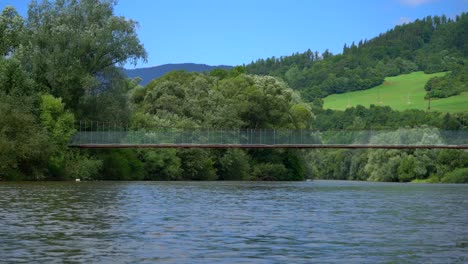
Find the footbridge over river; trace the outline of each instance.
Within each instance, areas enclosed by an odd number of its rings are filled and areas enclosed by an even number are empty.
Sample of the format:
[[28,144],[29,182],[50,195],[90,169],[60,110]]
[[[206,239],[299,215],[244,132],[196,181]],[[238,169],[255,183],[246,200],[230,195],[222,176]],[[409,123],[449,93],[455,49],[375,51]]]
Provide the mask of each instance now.
[[143,128],[134,129],[123,125],[95,122],[80,122],[79,127],[69,142],[69,147],[78,148],[314,148],[318,149],[331,148],[341,148],[354,149],[363,148],[386,149],[468,149],[468,131],[464,130],[450,131],[433,128],[421,128],[386,130],[369,130],[353,131],[349,130],[329,131],[323,131],[288,129],[209,129],[199,128],[195,129]]

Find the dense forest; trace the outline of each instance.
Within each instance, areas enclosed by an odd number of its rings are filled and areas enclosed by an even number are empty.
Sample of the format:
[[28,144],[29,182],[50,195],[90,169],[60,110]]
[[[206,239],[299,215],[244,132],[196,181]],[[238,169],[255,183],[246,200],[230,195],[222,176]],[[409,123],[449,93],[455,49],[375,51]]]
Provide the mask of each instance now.
[[[151,128],[175,128],[190,129],[194,128],[209,129],[270,128],[310,128],[312,114],[308,105],[303,103],[300,98],[282,81],[273,77],[246,75],[237,70],[227,71],[218,68],[209,75],[180,71],[170,73],[148,84],[144,89],[138,88],[134,90],[131,99],[133,112],[132,126]],[[193,149],[189,150],[144,150],[137,153],[146,166],[151,166],[145,171],[150,172],[145,179],[182,179],[199,180],[203,179],[214,180],[218,179],[231,180],[299,180],[305,178],[300,152],[291,150],[248,150],[230,149],[220,150]],[[164,162],[158,161],[154,158],[164,157]],[[172,172],[166,168],[173,168]]]
[[445,17],[430,17],[397,27],[371,40],[345,47],[342,54],[308,52],[278,59],[272,58],[227,70],[217,69],[207,73],[172,72],[141,87],[138,79],[127,79],[120,67],[126,63],[146,59],[147,55],[136,34],[136,22],[113,14],[114,1],[81,0],[31,2],[27,17],[22,17],[11,7],[4,8],[0,16],[0,154],[0,180],[65,180],[79,178],[89,180],[303,180],[307,178],[323,178],[382,181],[468,182],[468,152],[452,150],[365,150],[359,151],[343,150],[317,151],[257,149],[253,150],[226,149],[90,150],[71,149],[66,146],[75,131],[76,120],[126,123],[135,128],[190,128],[237,129],[241,128],[338,130],[422,128],[432,137],[436,136],[433,129],[467,130],[468,113],[450,114],[412,110],[401,112],[380,106],[350,108],[345,111],[323,110],[321,98],[329,94],[369,88],[381,83],[384,77],[419,70],[428,72],[451,71],[443,77],[430,80],[426,86],[429,97],[443,97],[466,91],[466,33],[467,15],[463,14],[453,20]]
[[356,44],[344,45],[342,54],[333,55],[327,50],[323,53],[308,51],[278,58],[260,59],[246,66],[248,73],[254,74],[275,76],[284,79],[293,89],[301,91],[301,95],[305,100],[310,101],[332,94],[367,89],[383,83],[385,77],[417,71],[422,71],[429,73],[448,71],[453,72],[441,80],[434,80],[427,86],[428,96],[439,97],[447,97],[468,90],[465,79],[466,73],[466,66],[468,62],[468,35],[465,30],[468,26],[468,14],[463,13],[454,19],[450,19],[445,16],[429,16],[423,19],[419,19],[411,23],[398,26],[370,40],[363,40]]

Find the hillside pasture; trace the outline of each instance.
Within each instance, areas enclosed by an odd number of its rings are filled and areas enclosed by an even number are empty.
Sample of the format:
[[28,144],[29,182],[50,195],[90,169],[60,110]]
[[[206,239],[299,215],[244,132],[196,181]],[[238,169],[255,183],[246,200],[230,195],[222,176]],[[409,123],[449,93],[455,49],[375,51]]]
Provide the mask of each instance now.
[[[386,78],[383,84],[367,90],[357,91],[340,94],[334,94],[324,98],[324,109],[344,110],[350,107],[361,105],[368,107],[372,104],[376,105],[389,106],[393,109],[401,111],[408,109],[417,109],[428,110],[429,101],[424,98],[426,94],[424,87],[429,79],[436,76],[442,76],[446,74],[445,72],[440,73],[428,74],[421,72],[415,72]],[[468,111],[468,93],[462,93],[461,95],[453,96],[448,98],[438,99],[432,99],[430,103],[432,111],[449,112],[455,112]]]

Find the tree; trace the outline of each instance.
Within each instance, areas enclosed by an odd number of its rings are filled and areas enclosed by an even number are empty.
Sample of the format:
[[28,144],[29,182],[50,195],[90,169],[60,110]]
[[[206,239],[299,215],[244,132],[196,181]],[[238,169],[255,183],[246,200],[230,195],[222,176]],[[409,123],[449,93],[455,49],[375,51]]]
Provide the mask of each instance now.
[[302,73],[299,69],[297,65],[293,65],[285,74],[285,79],[291,87],[295,88],[296,89],[302,89],[304,84],[305,79]]
[[71,137],[76,131],[74,127],[74,123],[75,121],[74,116],[70,111],[65,110],[65,106],[61,99],[62,98],[56,98],[51,95],[46,94],[41,96],[40,115],[41,125],[46,128],[50,135],[51,143],[55,144],[61,148],[65,147]]
[[295,104],[291,106],[290,110],[289,110],[294,128],[299,129],[303,129],[310,128],[314,117],[311,111],[311,107],[308,104],[302,103],[298,104]]
[[39,125],[36,117],[33,113],[32,107],[34,98],[23,98],[6,95],[0,91],[0,179],[21,180],[39,180],[44,179],[47,175],[47,163],[53,149],[51,144],[49,144],[47,133]]
[[286,167],[282,164],[264,163],[260,163],[254,167],[252,174],[252,177],[254,180],[273,181],[288,180],[286,176],[288,175],[288,173]]
[[102,160],[102,170],[100,174],[98,179],[111,180],[140,180],[144,179],[145,174],[143,161],[139,160],[135,151],[130,149],[118,149],[114,150],[107,150],[99,152],[98,155]]
[[6,95],[21,96],[29,96],[34,95],[37,91],[37,86],[35,82],[29,77],[27,72],[24,71],[19,61],[13,58],[8,59],[0,58],[0,91],[3,91]]
[[220,173],[220,179],[225,180],[248,180],[250,177],[250,169],[249,158],[245,151],[237,149],[228,149],[224,154],[219,160],[220,168],[219,175]]
[[51,95],[46,94],[46,95],[41,96],[40,113],[40,118],[41,126],[45,128],[48,133],[49,143],[54,149],[53,153],[49,159],[49,171],[54,177],[59,178],[64,176],[62,170],[64,169],[68,150],[67,144],[72,136],[75,132],[74,124],[75,120],[73,114],[65,110],[65,106],[62,102],[60,98],[56,98]]
[[75,112],[76,116],[82,120],[86,119],[97,120],[115,123],[128,124],[131,114],[131,110],[129,107],[129,91],[142,90],[135,79],[125,79],[122,73],[116,71],[112,74],[109,74],[106,78],[108,79],[106,83],[100,85],[100,92],[93,94],[85,94],[80,100],[79,108]]
[[24,21],[14,8],[11,6],[7,6],[2,12],[0,16],[0,56],[6,56],[11,55],[18,46],[20,42],[20,38],[24,25]]
[[383,181],[394,182],[398,181],[398,167],[401,161],[400,151],[396,150],[376,150],[370,152],[368,162],[365,167],[364,170],[369,176],[368,180],[373,181]]
[[141,160],[143,161],[146,173],[145,180],[178,180],[182,178],[181,160],[177,155],[177,151],[174,149],[158,149],[160,150],[142,151],[141,153],[142,157]]
[[25,37],[22,41],[21,51],[17,53],[27,70],[31,72],[34,80],[55,97],[61,97],[68,107],[77,110],[80,98],[85,94],[99,92],[100,84],[105,82],[107,74],[113,70],[116,65],[123,65],[128,61],[135,63],[139,59],[146,59],[146,53],[139,41],[135,30],[137,23],[132,20],[127,20],[122,17],[113,16],[113,7],[116,2],[111,0],[64,0],[52,1],[44,0],[40,4],[34,1],[30,4],[25,29]]
[[244,93],[246,103],[244,108],[240,112],[240,118],[246,122],[248,128],[263,128],[261,129],[280,127],[290,122],[289,114],[290,104],[293,103],[293,92],[282,80],[268,76],[245,76],[253,84]]
[[217,178],[216,171],[214,167],[214,162],[212,158],[206,150],[200,149],[190,149],[186,150],[181,150],[178,154],[181,160],[181,167],[183,171],[183,179],[188,180],[216,180]]

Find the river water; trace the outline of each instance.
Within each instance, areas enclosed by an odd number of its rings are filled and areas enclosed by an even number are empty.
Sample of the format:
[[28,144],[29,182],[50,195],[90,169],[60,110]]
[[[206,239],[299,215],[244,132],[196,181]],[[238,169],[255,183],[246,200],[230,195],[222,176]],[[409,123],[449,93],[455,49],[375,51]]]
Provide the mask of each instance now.
[[314,262],[379,263],[384,262],[427,263],[468,263],[468,185],[440,185],[321,181],[308,182],[55,182],[33,183],[0,183],[0,262],[49,263],[75,262],[86,263],[228,263],[307,263]]

